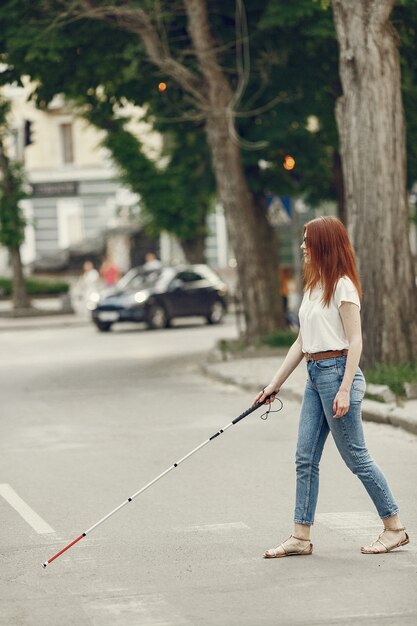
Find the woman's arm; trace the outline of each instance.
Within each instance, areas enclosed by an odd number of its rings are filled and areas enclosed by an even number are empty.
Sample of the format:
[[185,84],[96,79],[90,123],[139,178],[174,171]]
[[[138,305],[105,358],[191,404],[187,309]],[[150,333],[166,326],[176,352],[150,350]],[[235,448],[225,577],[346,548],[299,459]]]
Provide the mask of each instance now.
[[264,390],[259,393],[253,402],[263,402],[266,397],[272,394],[273,396],[270,401],[275,400],[275,394],[278,393],[282,385],[299,364],[303,358],[301,333],[299,333],[298,337],[290,348],[282,364],[272,379],[270,383],[266,386]]
[[349,343],[349,349],[344,376],[338,392],[335,398],[333,406],[334,418],[339,418],[346,414],[349,409],[350,401],[350,389],[359,363],[362,350],[362,339],[360,313],[358,305],[348,302],[342,302],[339,310],[347,339]]

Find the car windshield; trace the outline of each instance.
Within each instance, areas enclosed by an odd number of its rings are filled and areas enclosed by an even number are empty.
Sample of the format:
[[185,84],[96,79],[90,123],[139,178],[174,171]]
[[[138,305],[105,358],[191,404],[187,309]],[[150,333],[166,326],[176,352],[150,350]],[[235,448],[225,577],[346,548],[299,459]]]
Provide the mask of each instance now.
[[119,289],[123,289],[136,278],[141,276],[141,272],[138,268],[134,268],[130,270],[118,281],[117,286]]
[[153,286],[157,283],[162,283],[164,286],[172,277],[172,271],[168,268],[145,271],[141,268],[134,268],[125,274],[118,283],[118,288],[123,290],[127,289],[144,289],[148,287]]

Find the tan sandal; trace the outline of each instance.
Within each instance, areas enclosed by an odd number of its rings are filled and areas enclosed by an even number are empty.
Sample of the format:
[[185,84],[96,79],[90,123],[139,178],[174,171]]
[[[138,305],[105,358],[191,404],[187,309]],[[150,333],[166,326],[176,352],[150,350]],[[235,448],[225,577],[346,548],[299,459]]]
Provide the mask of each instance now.
[[[290,556],[307,555],[312,554],[313,550],[313,544],[308,540],[294,536],[295,535],[290,535],[290,537],[277,547],[273,549],[268,550],[263,554],[264,558],[278,558]],[[300,550],[286,550],[284,544],[292,538],[304,542],[308,542],[308,545],[304,549]],[[277,552],[282,547],[283,553]]]
[[[400,528],[396,529],[384,529],[373,543],[368,546],[361,547],[361,554],[382,554],[387,553],[395,549],[408,544],[410,540],[408,534],[405,532],[406,528]],[[405,538],[390,546],[383,542],[380,538],[387,532],[399,532],[404,530]]]

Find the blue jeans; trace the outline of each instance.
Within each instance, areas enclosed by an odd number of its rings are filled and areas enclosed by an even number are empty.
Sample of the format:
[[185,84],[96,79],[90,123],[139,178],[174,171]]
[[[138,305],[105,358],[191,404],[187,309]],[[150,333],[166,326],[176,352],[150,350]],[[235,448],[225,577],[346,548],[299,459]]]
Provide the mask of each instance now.
[[319,489],[319,464],[325,442],[330,431],[340,454],[348,467],[362,482],[382,519],[392,516],[399,511],[383,473],[370,456],[364,438],[361,415],[361,403],[364,396],[366,385],[362,371],[358,368],[352,384],[349,411],[341,418],[333,418],[333,401],[338,391],[345,371],[346,358],[345,356],[307,363],[308,377],[301,411],[296,456],[296,472],[297,478],[294,522],[302,524],[313,525]]

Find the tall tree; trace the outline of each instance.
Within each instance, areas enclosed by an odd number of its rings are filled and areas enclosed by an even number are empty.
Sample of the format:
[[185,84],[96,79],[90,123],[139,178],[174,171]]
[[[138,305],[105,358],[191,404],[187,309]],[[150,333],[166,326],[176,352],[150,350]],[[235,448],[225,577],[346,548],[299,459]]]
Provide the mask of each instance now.
[[30,308],[31,305],[24,278],[20,249],[25,237],[25,222],[19,202],[26,197],[23,188],[23,171],[20,164],[11,161],[7,153],[7,139],[9,132],[7,117],[9,112],[9,103],[0,95],[0,243],[8,249],[12,271],[12,298],[14,310]]
[[340,72],[343,94],[338,101],[336,113],[340,139],[349,229],[357,252],[364,291],[363,314],[364,338],[364,365],[370,365],[376,362],[393,363],[413,361],[417,358],[417,292],[408,235],[409,228],[406,183],[405,127],[401,91],[401,78],[397,36],[389,19],[395,0],[332,0],[333,11],[340,51]]
[[276,269],[276,247],[275,233],[269,225],[265,211],[259,211],[246,181],[235,123],[235,107],[244,86],[242,82],[234,87],[222,65],[221,47],[211,31],[206,0],[184,0],[185,21],[184,44],[181,60],[171,54],[168,42],[161,36],[154,3],[145,3],[140,6],[133,3],[98,3],[91,0],[78,0],[74,2],[61,2],[67,9],[64,19],[80,18],[105,21],[133,34],[140,39],[148,60],[179,87],[189,105],[203,119],[208,144],[210,148],[213,168],[219,198],[225,209],[230,239],[236,257],[244,309],[247,339],[253,341],[284,323]]

